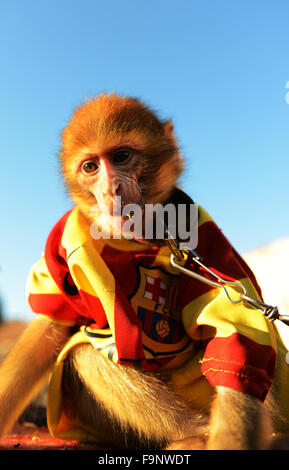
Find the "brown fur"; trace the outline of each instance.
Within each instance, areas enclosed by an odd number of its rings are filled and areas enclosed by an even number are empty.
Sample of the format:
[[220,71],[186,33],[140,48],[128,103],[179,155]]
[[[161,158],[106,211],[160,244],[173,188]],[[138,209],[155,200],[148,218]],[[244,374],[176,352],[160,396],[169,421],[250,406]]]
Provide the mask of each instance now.
[[78,404],[74,417],[100,431],[103,438],[107,437],[107,441],[119,446],[131,448],[150,448],[154,447],[159,448],[174,440],[180,439],[190,436],[203,437],[206,431],[206,424],[207,418],[199,412],[193,410],[172,392],[168,383],[155,373],[141,372],[131,368],[113,364],[90,345],[83,345],[76,348],[72,351],[69,362],[66,367],[66,381],[73,397],[73,402]]
[[59,351],[64,344],[68,337],[68,329],[52,323],[45,317],[39,316],[30,323],[12,350],[1,364],[0,373],[0,437],[8,432],[15,421],[24,409],[43,387],[47,383],[49,375]]
[[231,449],[238,450],[266,449],[270,443],[272,436],[272,430],[270,418],[259,399],[253,397],[229,388],[223,387],[217,387],[217,395],[212,405],[210,427],[210,435],[207,448],[217,450]]
[[[83,159],[85,155],[101,155],[113,147],[132,146],[139,154],[139,169],[140,173],[138,177],[142,195],[142,201],[149,203],[164,202],[169,196],[173,185],[182,171],[182,162],[173,133],[173,127],[171,121],[162,121],[146,106],[136,99],[112,95],[101,94],[97,99],[91,99],[76,110],[62,135],[62,148],[60,154],[60,159],[65,180],[68,190],[76,204],[83,208],[84,212],[88,215],[92,206],[96,203],[94,196],[76,179],[76,162]],[[162,167],[166,163],[167,171],[164,179]],[[133,174],[137,171],[134,166]]]
[[[105,440],[124,447],[159,447],[167,445],[167,449],[189,449],[202,448],[209,432],[207,449],[254,449],[266,447],[271,434],[269,421],[261,403],[254,398],[233,390],[217,387],[208,428],[206,428],[206,418],[183,402],[170,390],[170,384],[160,376],[152,373],[143,373],[111,363],[90,346],[85,345],[73,350],[65,367],[65,379],[73,397],[76,418],[101,430]],[[106,202],[119,191],[126,201],[140,199],[140,203],[166,202],[182,169],[182,162],[174,136],[172,124],[168,121],[162,121],[147,107],[135,99],[103,94],[96,99],[92,99],[76,110],[68,125],[63,132],[60,159],[65,180],[72,198],[89,219],[92,206],[97,202]],[[57,353],[67,339],[69,332],[65,327],[53,325],[47,319],[40,317],[32,322],[3,364],[0,370],[0,434],[7,432],[21,411],[42,386],[53,366]],[[112,151],[126,147],[132,150],[132,159],[123,165],[113,164]],[[99,164],[101,178],[98,173],[90,175],[83,173],[83,163],[91,159]]]

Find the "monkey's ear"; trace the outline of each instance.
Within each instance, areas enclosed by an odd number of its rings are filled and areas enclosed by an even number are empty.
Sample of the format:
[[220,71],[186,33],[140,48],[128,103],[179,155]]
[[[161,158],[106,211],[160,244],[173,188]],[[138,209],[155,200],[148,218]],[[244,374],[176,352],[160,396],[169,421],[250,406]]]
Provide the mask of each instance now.
[[176,148],[178,148],[178,144],[177,140],[175,136],[174,130],[174,126],[171,120],[170,120],[163,122],[163,127],[165,135],[165,136],[173,142]]
[[171,120],[167,120],[169,121],[165,121],[163,125],[164,132],[166,136],[167,137],[173,140],[175,140],[174,132],[174,128],[173,124]]

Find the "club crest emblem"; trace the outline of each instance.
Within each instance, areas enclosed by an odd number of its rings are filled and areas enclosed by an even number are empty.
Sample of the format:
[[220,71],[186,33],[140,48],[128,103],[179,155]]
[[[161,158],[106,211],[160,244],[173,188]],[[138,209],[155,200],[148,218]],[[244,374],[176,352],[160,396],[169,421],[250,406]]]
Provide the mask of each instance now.
[[150,351],[154,351],[153,342],[160,344],[166,345],[166,351],[170,349],[174,350],[188,341],[188,337],[184,329],[181,318],[181,313],[178,307],[178,285],[179,277],[168,273],[159,267],[150,267],[139,265],[137,267],[138,273],[138,277],[135,289],[133,293],[129,298],[130,302],[138,316],[141,322],[144,339],[144,345],[150,345]]

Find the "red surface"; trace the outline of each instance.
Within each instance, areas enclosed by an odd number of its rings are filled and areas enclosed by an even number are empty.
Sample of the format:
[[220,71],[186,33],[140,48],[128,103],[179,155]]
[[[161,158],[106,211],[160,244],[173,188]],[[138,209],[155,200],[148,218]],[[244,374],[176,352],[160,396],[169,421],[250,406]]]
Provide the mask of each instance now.
[[0,450],[106,450],[108,447],[92,444],[81,444],[75,440],[64,440],[51,437],[46,427],[35,427],[29,423],[16,423],[9,435],[0,438]]

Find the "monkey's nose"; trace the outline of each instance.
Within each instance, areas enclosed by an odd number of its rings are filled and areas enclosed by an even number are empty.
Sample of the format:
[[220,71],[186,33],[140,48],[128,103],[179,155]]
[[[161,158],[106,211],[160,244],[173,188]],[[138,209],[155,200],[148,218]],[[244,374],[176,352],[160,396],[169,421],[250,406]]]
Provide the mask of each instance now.
[[111,191],[113,196],[121,195],[120,194],[120,190],[121,186],[120,182],[119,182],[115,181],[117,182],[112,182]]

